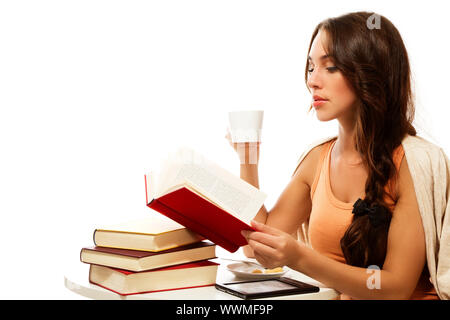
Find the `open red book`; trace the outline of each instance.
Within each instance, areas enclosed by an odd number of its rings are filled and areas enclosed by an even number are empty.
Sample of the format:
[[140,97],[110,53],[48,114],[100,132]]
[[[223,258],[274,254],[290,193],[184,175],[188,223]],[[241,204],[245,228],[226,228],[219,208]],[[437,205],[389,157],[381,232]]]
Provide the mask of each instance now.
[[189,229],[194,231],[225,249],[234,253],[239,247],[248,244],[241,234],[241,230],[254,230],[250,225],[250,220],[254,218],[263,204],[266,196],[263,192],[196,153],[189,149],[183,149],[164,162],[158,176],[152,175],[145,175],[146,198],[147,206],[161,213]]

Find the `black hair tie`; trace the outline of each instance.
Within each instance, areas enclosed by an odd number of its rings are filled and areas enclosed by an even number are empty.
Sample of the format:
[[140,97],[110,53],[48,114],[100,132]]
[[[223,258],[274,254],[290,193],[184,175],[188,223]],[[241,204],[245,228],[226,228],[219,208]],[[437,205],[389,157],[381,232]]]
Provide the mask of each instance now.
[[384,206],[376,205],[369,207],[366,201],[359,198],[354,204],[352,212],[357,217],[361,216],[368,215],[370,223],[373,227],[377,227],[384,224],[390,223],[389,214]]

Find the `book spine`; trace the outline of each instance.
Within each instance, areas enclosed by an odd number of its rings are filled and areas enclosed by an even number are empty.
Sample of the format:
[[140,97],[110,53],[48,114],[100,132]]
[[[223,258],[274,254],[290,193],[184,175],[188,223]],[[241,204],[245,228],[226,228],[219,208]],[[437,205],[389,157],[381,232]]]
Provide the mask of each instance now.
[[153,199],[147,206],[157,211],[175,221],[179,223],[187,228],[192,230],[196,232],[220,246],[230,252],[235,252],[240,247],[235,244],[222,237],[213,231],[198,223],[188,218],[179,212],[172,209],[156,199]]

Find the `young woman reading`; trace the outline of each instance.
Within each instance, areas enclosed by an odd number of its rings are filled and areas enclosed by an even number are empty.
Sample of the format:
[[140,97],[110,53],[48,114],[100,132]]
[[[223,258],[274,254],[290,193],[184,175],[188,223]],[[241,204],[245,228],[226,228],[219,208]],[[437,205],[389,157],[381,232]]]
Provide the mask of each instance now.
[[[439,299],[429,278],[426,262],[426,248],[424,230],[413,183],[402,145],[404,137],[417,135],[412,123],[414,111],[408,55],[399,32],[389,20],[378,14],[379,28],[368,28],[367,21],[374,13],[357,12],[325,20],[316,27],[311,39],[306,63],[305,80],[312,97],[312,105],[320,121],[337,120],[339,124],[337,137],[316,146],[300,162],[286,188],[270,211],[263,206],[252,223],[257,232],[243,232],[249,243],[244,249],[245,255],[256,258],[266,269],[285,265],[303,273],[340,292],[343,299]],[[239,154],[238,150],[251,151],[248,144],[243,149],[226,137],[241,157],[240,177],[259,189],[258,164],[245,163],[245,154]],[[379,271],[379,284],[375,287],[368,285],[368,267]],[[296,239],[295,234],[303,224],[307,224],[308,245]],[[259,154],[259,144],[254,151]]]

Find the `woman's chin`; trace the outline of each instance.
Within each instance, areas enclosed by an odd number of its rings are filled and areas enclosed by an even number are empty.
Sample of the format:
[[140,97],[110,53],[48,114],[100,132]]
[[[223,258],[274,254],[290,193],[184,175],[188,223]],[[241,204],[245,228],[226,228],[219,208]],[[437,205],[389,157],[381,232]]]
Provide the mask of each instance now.
[[335,117],[333,117],[322,112],[316,112],[316,116],[319,121],[324,122],[330,121],[335,119]]

